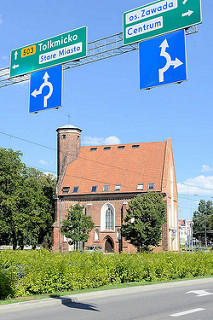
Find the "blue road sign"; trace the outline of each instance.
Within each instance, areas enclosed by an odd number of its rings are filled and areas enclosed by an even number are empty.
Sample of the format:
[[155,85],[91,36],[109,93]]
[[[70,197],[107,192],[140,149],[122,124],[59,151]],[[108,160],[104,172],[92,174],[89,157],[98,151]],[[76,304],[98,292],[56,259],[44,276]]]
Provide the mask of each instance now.
[[139,43],[139,51],[140,73],[140,89],[147,89],[161,85],[172,83],[180,82],[187,80],[186,51],[185,30],[181,30],[176,32],[148,40]]
[[52,108],[58,108],[62,106],[62,64],[54,67],[35,72],[31,74],[30,85],[30,100],[29,113],[36,113],[40,111],[45,110]]

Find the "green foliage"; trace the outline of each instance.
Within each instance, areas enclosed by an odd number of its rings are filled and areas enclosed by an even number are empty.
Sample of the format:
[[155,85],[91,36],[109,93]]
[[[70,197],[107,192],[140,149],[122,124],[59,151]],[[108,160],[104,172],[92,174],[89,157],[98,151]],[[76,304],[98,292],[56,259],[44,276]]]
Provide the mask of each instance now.
[[83,211],[84,209],[85,208],[78,203],[72,206],[71,206],[69,210],[68,209],[68,214],[62,223],[61,231],[63,235],[70,239],[69,242],[71,244],[81,242],[85,242],[88,240],[89,236],[89,232],[94,228],[94,224],[90,216],[86,216],[86,215]]
[[193,236],[200,241],[201,241],[204,246],[205,242],[205,225],[206,223],[206,228],[207,240],[213,240],[213,237],[211,232],[208,231],[213,230],[213,208],[212,201],[210,201],[200,200],[198,207],[198,210],[193,213]]
[[2,275],[0,272],[1,299],[14,296],[25,296],[34,294],[51,293],[58,291],[75,290],[79,290],[87,288],[97,288],[104,285],[117,284],[131,282],[143,282],[160,281],[208,276],[213,276],[213,252],[179,253],[168,252],[154,253],[150,253],[146,252],[134,254],[116,254],[110,255],[97,253],[89,254],[77,252],[65,253],[55,253],[51,251],[44,250],[38,251],[5,251],[0,252],[0,270],[2,270]]
[[7,277],[1,272],[0,273],[0,300],[3,300],[8,298],[12,298],[14,295],[14,291],[11,280]]
[[122,235],[125,239],[130,241],[130,243],[137,247],[137,251],[149,251],[151,246],[158,247],[161,240],[162,232],[162,226],[166,221],[165,215],[166,207],[163,201],[162,196],[157,193],[150,192],[142,196],[138,195],[137,197],[132,199],[129,203],[129,207],[121,229]]
[[51,238],[53,218],[54,206],[55,177],[51,175],[46,175],[36,169],[28,168],[20,160],[21,152],[0,148],[0,244],[8,244],[12,243],[14,250],[18,245],[22,248],[26,245],[32,245],[33,247],[46,241],[48,248],[51,244]]

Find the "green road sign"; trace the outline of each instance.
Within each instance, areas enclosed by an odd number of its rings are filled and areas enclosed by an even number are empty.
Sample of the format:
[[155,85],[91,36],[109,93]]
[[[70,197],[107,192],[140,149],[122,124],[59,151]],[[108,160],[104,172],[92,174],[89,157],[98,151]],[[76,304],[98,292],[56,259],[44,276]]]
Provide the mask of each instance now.
[[87,55],[87,25],[78,29],[41,41],[37,43],[33,44],[17,49],[11,51],[10,77],[13,77],[33,72],[41,69],[45,69],[52,66],[65,63],[65,62],[79,59]]
[[127,12],[123,13],[123,32],[124,44],[128,44],[141,41],[161,35],[181,29],[183,29],[202,22],[201,11],[201,0],[160,0],[141,7]]

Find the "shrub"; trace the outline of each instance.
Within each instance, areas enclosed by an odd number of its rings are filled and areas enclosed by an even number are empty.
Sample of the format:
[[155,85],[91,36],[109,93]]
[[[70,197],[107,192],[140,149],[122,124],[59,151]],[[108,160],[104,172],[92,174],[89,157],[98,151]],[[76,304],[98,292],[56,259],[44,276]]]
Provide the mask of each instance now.
[[130,282],[143,282],[160,281],[189,278],[213,275],[213,253],[206,253],[202,252],[192,253],[178,253],[168,252],[154,253],[120,254],[106,255],[98,253],[90,254],[77,252],[65,253],[55,253],[51,251],[43,250],[39,251],[5,251],[0,252],[0,270],[4,270],[0,275],[0,300],[14,296],[23,296],[44,293],[52,293],[56,291],[79,290],[86,288],[97,288],[104,285],[115,284]]
[[0,273],[0,298],[1,300],[9,298],[12,298],[14,295],[14,291],[11,280],[5,275],[1,272]]

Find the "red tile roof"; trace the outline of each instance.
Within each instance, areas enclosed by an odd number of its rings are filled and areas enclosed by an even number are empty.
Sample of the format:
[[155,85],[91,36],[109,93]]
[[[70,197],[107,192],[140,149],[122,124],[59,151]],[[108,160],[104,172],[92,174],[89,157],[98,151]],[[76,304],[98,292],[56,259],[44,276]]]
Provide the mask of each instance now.
[[[73,186],[79,186],[78,194],[91,194],[91,186],[98,186],[97,193],[103,193],[103,185],[110,185],[108,193],[119,193],[137,192],[137,184],[144,184],[143,192],[147,192],[149,183],[155,183],[154,190],[157,191],[161,191],[161,187],[163,174],[165,154],[166,145],[166,141],[162,142],[158,142],[131,144],[90,147],[81,147],[78,159],[68,165],[62,184],[60,194],[62,194],[62,187],[71,187],[68,194],[72,194]],[[114,191],[115,185],[121,185],[120,191]],[[123,146],[126,148],[118,148]],[[90,151],[92,147],[94,151]],[[108,149],[105,147],[111,147]]]

